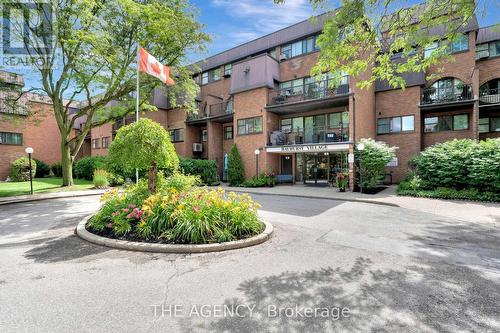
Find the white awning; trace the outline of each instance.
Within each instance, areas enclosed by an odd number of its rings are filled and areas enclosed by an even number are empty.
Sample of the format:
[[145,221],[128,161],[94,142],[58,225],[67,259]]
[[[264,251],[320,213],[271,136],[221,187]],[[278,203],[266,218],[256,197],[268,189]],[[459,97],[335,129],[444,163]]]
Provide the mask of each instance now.
[[273,146],[265,147],[266,152],[273,153],[302,153],[329,152],[344,151],[348,151],[350,144],[348,143],[334,144],[330,144],[324,143],[326,144],[303,144],[297,145],[277,146]]

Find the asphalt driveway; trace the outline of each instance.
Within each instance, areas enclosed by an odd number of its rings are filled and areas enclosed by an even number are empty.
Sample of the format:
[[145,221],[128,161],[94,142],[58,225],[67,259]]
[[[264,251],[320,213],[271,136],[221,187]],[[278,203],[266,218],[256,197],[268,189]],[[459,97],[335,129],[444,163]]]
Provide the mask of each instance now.
[[261,195],[253,195],[262,205],[261,216],[275,225],[275,233],[271,240],[255,247],[219,253],[187,255],[153,254],[114,250],[90,244],[74,236],[73,231],[78,220],[98,209],[98,197],[65,199],[0,206],[0,332],[7,332],[293,332],[370,331],[409,332],[499,332],[500,327],[500,231],[494,225],[475,223],[400,208],[360,203]]

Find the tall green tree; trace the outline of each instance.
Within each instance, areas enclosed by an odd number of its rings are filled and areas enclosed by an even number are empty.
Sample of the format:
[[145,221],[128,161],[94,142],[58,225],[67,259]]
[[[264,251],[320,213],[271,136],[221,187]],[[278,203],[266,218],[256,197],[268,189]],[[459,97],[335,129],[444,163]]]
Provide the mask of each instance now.
[[[22,38],[31,57],[39,60],[33,63],[33,71],[39,75],[41,87],[36,87],[51,99],[54,113],[61,136],[61,143],[63,174],[63,185],[68,186],[73,184],[72,166],[75,157],[92,128],[122,117],[135,110],[135,99],[132,93],[136,90],[136,58],[137,42],[163,63],[171,66],[177,84],[169,88],[168,95],[173,106],[179,101],[191,101],[198,92],[198,87],[191,77],[190,71],[185,67],[187,53],[202,50],[209,38],[202,30],[202,25],[196,21],[196,12],[186,0],[61,0],[53,2],[52,12],[37,2],[33,2],[51,24],[51,28],[34,24],[29,26],[31,33],[40,38]],[[141,74],[140,81],[141,110],[155,110],[147,101],[155,87],[163,84],[157,79]],[[75,124],[83,123],[79,131],[74,132]],[[66,103],[76,98],[81,99],[81,103]],[[117,106],[109,107],[111,101],[120,101]],[[70,113],[70,106],[79,107],[76,112]],[[44,46],[53,43],[53,48],[39,47],[42,42]],[[14,0],[19,2],[18,6],[25,11],[21,0]]]
[[[366,87],[374,83],[376,79],[385,80],[394,88],[405,87],[405,81],[401,74],[409,72],[417,72],[424,71],[430,67],[442,63],[451,57],[448,51],[449,43],[459,39],[463,29],[478,10],[477,1],[471,0],[427,0],[424,4],[414,5],[409,0],[341,0],[338,8],[329,8],[329,0],[308,0],[317,11],[328,11],[328,16],[322,32],[317,41],[320,51],[319,59],[310,74],[318,76],[326,72],[335,73],[338,82],[342,72],[352,76],[365,78],[357,84],[361,87]],[[438,41],[443,41],[430,56],[425,57],[423,50]],[[394,54],[400,54],[402,60],[394,61]],[[276,4],[284,3],[288,0],[274,0]]]
[[228,180],[230,185],[233,186],[241,185],[245,181],[244,174],[244,167],[242,159],[236,144],[233,144],[228,159]]
[[112,142],[109,149],[109,162],[117,166],[122,170],[129,173],[137,170],[148,170],[148,186],[150,193],[157,193],[157,172],[158,168],[167,169],[173,171],[178,169],[179,165],[179,160],[174,147],[166,130],[159,124],[147,118],[143,118],[138,121],[123,127],[118,130],[115,138]]

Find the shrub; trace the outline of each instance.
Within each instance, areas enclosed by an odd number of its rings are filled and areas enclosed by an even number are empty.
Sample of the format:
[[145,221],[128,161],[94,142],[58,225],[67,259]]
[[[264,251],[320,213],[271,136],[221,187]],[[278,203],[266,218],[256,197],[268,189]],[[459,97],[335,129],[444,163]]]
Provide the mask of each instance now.
[[181,158],[179,166],[181,171],[185,174],[199,176],[203,184],[210,185],[214,185],[219,183],[218,174],[218,170],[216,162],[212,160],[192,159]]
[[355,153],[356,160],[358,161],[359,175],[358,184],[365,189],[370,189],[375,187],[381,183],[385,176],[385,165],[395,157],[394,148],[382,142],[377,142],[371,139],[361,139],[358,144],[362,143],[365,148],[361,151],[356,148]]
[[433,190],[414,189],[410,189],[400,185],[397,190],[397,195],[428,198],[436,198],[452,200],[466,200],[477,201],[500,202],[500,194],[492,192],[487,191],[483,192],[473,188],[465,189],[460,190],[452,188],[440,187]]
[[75,162],[73,169],[73,171],[75,178],[90,180],[92,180],[94,173],[96,169],[104,169],[106,162],[106,157],[100,156],[89,156],[81,159]]
[[230,185],[233,186],[241,185],[244,181],[244,168],[240,153],[236,145],[237,144],[233,144],[228,159],[228,180]]
[[[30,178],[30,166],[28,157],[22,157],[12,162],[11,167],[10,178],[11,176],[12,181],[28,181]],[[37,166],[36,161],[32,159],[31,163],[32,169],[31,176],[35,177]]]
[[94,172],[93,179],[93,183],[96,188],[104,188],[108,186],[109,185],[108,178],[109,175],[108,174],[105,170],[101,169],[96,169]]
[[51,170],[54,176],[58,177],[62,177],[62,166],[61,162],[56,162],[51,165]]
[[428,148],[412,159],[412,163],[415,167],[415,173],[421,178],[424,183],[421,187],[429,188],[446,187],[459,189],[474,188],[484,191],[500,192],[500,151],[500,139],[490,139],[478,142],[470,139],[463,139],[459,140],[455,139],[450,141],[436,144]]
[[276,180],[275,176],[272,174],[261,173],[259,176],[254,176],[248,180],[244,181],[242,185],[246,187],[271,187],[275,186]]
[[124,184],[125,182],[125,180],[123,176],[119,175],[109,172],[107,172],[107,179],[109,183],[109,185],[113,187],[116,186],[120,186]]
[[38,178],[43,178],[49,176],[50,172],[50,166],[46,163],[40,160],[36,159],[33,160],[36,162],[36,172],[35,177]]

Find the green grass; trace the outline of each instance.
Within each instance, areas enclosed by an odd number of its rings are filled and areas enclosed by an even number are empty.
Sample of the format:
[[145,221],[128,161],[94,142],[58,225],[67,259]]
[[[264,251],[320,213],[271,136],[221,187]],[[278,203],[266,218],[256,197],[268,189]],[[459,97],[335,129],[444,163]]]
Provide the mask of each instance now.
[[[54,192],[67,191],[82,190],[89,189],[94,187],[92,181],[78,179],[74,179],[74,186],[70,187],[62,187],[62,178],[52,177],[47,178],[37,178],[33,179],[33,187],[34,193],[39,193]],[[28,194],[30,193],[30,182],[28,181],[26,182],[0,182],[0,197],[12,196]]]

